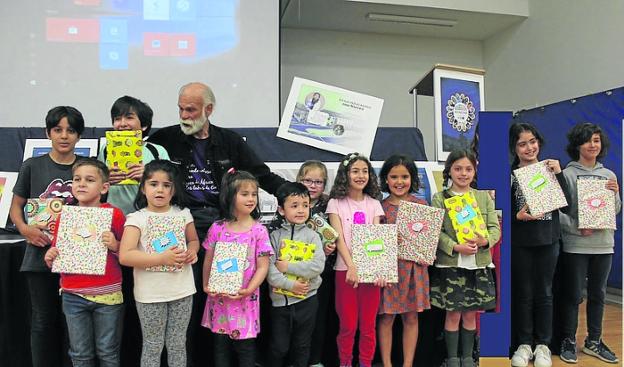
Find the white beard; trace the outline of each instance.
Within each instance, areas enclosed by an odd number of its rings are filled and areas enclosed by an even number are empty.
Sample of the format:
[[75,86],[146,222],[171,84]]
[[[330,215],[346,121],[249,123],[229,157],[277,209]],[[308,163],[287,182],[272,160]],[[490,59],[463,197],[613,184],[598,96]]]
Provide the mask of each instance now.
[[180,118],[180,124],[182,132],[186,135],[193,135],[202,130],[204,126],[208,120],[203,112],[202,116],[195,120],[189,119],[184,120]]

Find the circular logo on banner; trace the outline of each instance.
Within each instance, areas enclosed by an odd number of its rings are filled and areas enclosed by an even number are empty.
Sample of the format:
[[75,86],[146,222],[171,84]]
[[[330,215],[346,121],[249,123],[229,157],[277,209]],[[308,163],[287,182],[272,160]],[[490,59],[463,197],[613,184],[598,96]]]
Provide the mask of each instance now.
[[475,113],[475,109],[472,102],[469,97],[462,93],[454,93],[447,102],[446,108],[448,121],[454,129],[460,132],[466,132],[471,128],[476,117]]

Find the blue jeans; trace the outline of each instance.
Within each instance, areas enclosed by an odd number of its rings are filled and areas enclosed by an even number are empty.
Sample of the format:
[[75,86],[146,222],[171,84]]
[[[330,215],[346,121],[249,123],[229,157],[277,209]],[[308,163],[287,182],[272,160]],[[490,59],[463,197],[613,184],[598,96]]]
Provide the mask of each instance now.
[[95,303],[70,293],[62,293],[62,305],[66,318],[70,342],[70,355],[74,367],[94,367],[97,355],[100,367],[118,367],[120,363],[120,344],[122,328],[123,310],[123,304],[115,305],[107,305]]

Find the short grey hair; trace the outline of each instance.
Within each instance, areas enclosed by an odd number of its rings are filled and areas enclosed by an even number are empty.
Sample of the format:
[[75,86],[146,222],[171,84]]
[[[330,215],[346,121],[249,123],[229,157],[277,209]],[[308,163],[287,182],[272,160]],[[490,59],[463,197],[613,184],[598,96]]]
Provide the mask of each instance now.
[[180,88],[179,92],[179,96],[183,95],[187,88],[192,87],[196,87],[200,88],[202,92],[201,95],[204,103],[204,107],[205,107],[211,104],[214,108],[216,104],[216,99],[212,90],[208,85],[198,82],[192,82],[184,85]]

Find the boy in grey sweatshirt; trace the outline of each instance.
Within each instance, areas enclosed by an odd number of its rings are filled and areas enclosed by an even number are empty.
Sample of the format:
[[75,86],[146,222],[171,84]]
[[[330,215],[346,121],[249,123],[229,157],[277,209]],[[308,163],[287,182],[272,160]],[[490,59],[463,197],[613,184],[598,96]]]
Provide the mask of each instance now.
[[561,224],[563,245],[562,264],[564,283],[564,298],[562,304],[562,342],[560,358],[569,363],[577,363],[575,336],[578,324],[578,306],[583,301],[582,290],[587,277],[587,313],[588,335],[584,343],[583,352],[609,363],[618,363],[618,357],[601,341],[602,323],[607,281],[611,266],[614,249],[614,231],[610,229],[578,229],[578,202],[577,179],[595,179],[604,180],[605,187],[614,192],[616,215],[621,209],[621,200],[619,196],[619,188],[615,174],[597,161],[605,156],[609,144],[605,134],[599,126],[589,123],[579,123],[568,134],[569,143],[566,149],[572,160],[563,171],[571,196],[568,215],[561,213]]
[[[322,281],[320,275],[324,269],[325,255],[319,234],[305,225],[309,215],[309,192],[303,184],[287,182],[277,190],[276,195],[278,202],[278,214],[284,218],[282,226],[271,233],[270,238],[275,254],[270,259],[269,272],[267,279],[271,289],[270,295],[272,303],[270,314],[271,319],[270,366],[282,367],[290,354],[294,359],[289,363],[294,367],[307,367],[318,304],[316,293]],[[291,240],[313,245],[308,248],[314,250],[310,260],[296,261],[280,257],[280,252],[285,240]],[[276,294],[276,290],[291,291],[294,295]],[[296,276],[296,279],[288,278],[287,274]]]

